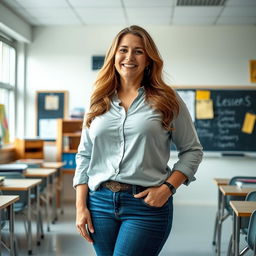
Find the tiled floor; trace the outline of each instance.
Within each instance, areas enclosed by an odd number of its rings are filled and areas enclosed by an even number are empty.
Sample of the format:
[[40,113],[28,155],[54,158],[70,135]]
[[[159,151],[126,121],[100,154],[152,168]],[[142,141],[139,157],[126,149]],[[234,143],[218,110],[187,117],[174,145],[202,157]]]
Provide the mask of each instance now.
[[[209,206],[175,205],[174,216],[174,222],[172,232],[163,249],[160,256],[213,256],[214,253],[212,245],[213,224],[216,208],[217,207]],[[61,215],[57,223],[51,226],[51,231],[46,233],[45,237],[40,246],[34,246],[33,255],[44,256],[94,256],[93,247],[80,237],[76,231],[75,224],[75,210],[73,205],[66,205],[64,215]],[[16,217],[17,222],[16,231],[18,235],[19,256],[27,256],[26,243],[26,237],[23,235],[24,229],[21,216]],[[223,229],[222,256],[227,254],[226,253],[228,241],[231,230],[231,219],[227,219],[224,223]],[[247,256],[251,256],[252,252],[245,255]],[[7,255],[5,252],[3,255]]]

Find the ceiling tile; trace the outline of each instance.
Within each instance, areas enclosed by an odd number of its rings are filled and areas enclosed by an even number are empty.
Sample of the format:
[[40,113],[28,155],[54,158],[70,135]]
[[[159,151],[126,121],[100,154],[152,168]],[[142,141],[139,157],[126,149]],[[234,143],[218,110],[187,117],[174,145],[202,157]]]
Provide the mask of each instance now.
[[50,25],[83,25],[77,20],[79,19],[68,17],[70,18],[64,17],[66,18],[62,17],[57,18],[55,17],[50,17],[46,18],[39,18],[38,21],[41,25],[49,26]]
[[174,25],[184,25],[188,26],[193,25],[213,25],[216,19],[217,18],[213,16],[205,17],[200,16],[196,17],[186,16],[188,17],[174,16],[171,24]]
[[32,15],[39,18],[48,17],[57,17],[75,17],[75,15],[71,8],[66,8],[27,8],[26,10]]
[[147,17],[151,19],[158,18],[162,16],[166,16],[170,18],[172,13],[172,8],[170,7],[166,8],[126,8],[127,13],[128,17],[128,18],[132,18],[137,17],[147,18]]
[[217,22],[216,24],[219,25],[256,25],[256,17],[220,17]]
[[150,19],[150,17],[143,17],[145,18],[139,17],[134,17],[130,19],[129,20],[129,25],[140,25],[138,26],[147,25],[170,25],[171,20],[170,17],[160,17],[157,19]]
[[68,4],[66,0],[40,0],[14,0],[21,6],[31,8],[48,7],[68,7]]
[[126,8],[129,24],[136,24],[165,25],[169,25],[171,20],[172,9],[171,7],[167,7],[165,8]]
[[254,0],[227,0],[226,4],[224,5],[227,6],[250,6],[254,5],[254,6],[256,5],[256,1]]
[[124,0],[124,3],[125,7],[164,7],[162,6],[170,7],[175,5],[175,1],[173,0],[157,0],[159,1],[153,0]]
[[241,6],[239,7],[227,7],[223,10],[222,15],[223,16],[234,16],[238,17],[238,16],[242,17],[249,16],[255,17],[256,15],[256,6],[246,7]]
[[98,7],[102,8],[107,7],[122,7],[122,5],[121,0],[69,0],[70,4],[74,7]]
[[121,24],[125,24],[125,19],[124,17],[122,8],[78,8],[80,9],[75,9],[78,14],[81,18],[85,24]]
[[196,17],[201,16],[199,17],[217,16],[221,13],[222,7],[176,7],[174,12],[174,16],[186,17],[188,16],[192,17],[192,16]]

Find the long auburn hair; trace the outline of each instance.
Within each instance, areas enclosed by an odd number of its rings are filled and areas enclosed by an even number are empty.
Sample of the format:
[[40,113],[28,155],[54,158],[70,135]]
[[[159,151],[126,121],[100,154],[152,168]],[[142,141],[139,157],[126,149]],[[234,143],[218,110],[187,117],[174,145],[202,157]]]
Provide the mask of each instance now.
[[99,72],[96,80],[94,84],[94,89],[90,99],[90,107],[85,117],[85,123],[86,127],[90,127],[91,123],[95,117],[106,113],[110,108],[111,99],[117,90],[119,83],[119,75],[115,68],[114,61],[115,63],[115,55],[120,41],[125,34],[132,34],[138,36],[142,39],[146,53],[148,57],[150,64],[146,67],[141,85],[145,87],[146,100],[152,107],[162,113],[162,125],[167,130],[171,130],[170,124],[173,119],[179,112],[179,103],[172,88],[170,87],[164,82],[162,77],[163,61],[157,48],[153,40],[147,31],[141,27],[135,25],[122,29],[117,35],[116,35],[106,55],[103,66]]

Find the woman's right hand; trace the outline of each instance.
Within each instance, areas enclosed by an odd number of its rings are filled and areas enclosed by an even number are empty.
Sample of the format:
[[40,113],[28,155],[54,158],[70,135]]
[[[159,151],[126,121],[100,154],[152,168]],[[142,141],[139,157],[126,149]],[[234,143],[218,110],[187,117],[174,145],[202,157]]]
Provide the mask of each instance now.
[[[92,223],[90,212],[88,209],[89,208],[83,208],[81,209],[77,209],[76,212],[76,225],[78,232],[79,230],[80,235],[84,237],[88,242],[93,243],[93,241],[90,236],[87,229],[88,227],[89,231],[92,233],[94,233],[94,229]],[[87,228],[86,227],[87,226]]]

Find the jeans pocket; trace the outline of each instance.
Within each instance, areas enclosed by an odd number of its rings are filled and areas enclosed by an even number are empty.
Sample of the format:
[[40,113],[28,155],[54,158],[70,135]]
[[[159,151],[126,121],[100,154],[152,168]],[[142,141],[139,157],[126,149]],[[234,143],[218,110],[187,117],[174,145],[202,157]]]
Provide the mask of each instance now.
[[152,206],[145,202],[144,199],[145,198],[140,198],[140,201],[146,206],[150,208],[160,209],[168,205],[169,201],[169,199],[165,202],[163,206],[160,207],[156,206]]

